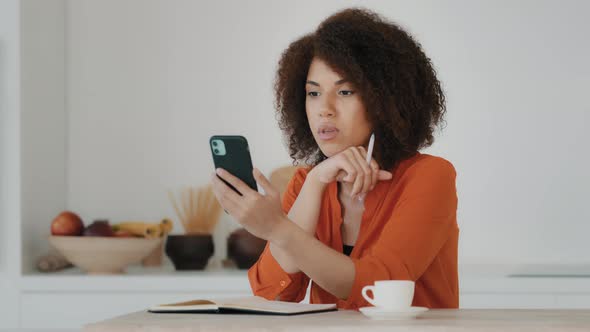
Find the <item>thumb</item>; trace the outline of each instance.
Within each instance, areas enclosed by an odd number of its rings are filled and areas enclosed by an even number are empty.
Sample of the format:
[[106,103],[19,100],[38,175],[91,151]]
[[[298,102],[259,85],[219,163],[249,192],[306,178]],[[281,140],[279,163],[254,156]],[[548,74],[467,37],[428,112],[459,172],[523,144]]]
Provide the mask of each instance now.
[[392,179],[392,173],[388,171],[383,170],[379,170],[378,176],[378,180],[388,180]]
[[276,191],[270,182],[262,173],[258,168],[254,168],[253,171],[253,175],[257,183],[261,185],[264,190],[265,194],[270,195],[275,195]]

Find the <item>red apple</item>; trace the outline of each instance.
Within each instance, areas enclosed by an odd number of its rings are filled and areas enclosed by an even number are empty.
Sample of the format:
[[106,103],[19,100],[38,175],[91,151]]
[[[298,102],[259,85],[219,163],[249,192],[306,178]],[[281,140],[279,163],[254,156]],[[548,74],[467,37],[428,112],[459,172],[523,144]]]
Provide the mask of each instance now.
[[82,234],[84,227],[82,220],[78,215],[70,211],[63,211],[58,215],[54,218],[51,224],[51,235],[70,236],[77,236]]

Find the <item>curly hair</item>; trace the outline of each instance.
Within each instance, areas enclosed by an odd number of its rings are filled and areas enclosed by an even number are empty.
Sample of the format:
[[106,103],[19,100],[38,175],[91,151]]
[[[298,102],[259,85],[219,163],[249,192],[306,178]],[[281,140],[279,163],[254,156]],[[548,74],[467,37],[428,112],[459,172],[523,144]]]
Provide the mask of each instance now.
[[379,142],[375,147],[375,158],[382,169],[391,169],[400,161],[413,155],[421,148],[430,146],[434,142],[433,129],[441,122],[446,111],[444,94],[430,59],[425,55],[419,43],[399,26],[366,9],[353,8],[340,11],[324,20],[313,33],[308,34],[291,43],[281,56],[274,84],[276,116],[288,146],[289,153],[295,165],[301,161],[314,166],[327,158],[320,150],[309,127],[305,106],[306,95],[305,84],[312,59],[316,57],[324,61],[335,71],[351,82],[356,88],[367,111],[367,117]]

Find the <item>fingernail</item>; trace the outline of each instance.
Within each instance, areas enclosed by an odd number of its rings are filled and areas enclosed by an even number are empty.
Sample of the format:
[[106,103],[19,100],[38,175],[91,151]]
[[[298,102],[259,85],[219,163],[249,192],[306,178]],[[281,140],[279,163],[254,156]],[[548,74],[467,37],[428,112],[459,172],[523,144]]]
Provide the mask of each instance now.
[[216,170],[216,174],[218,175],[221,175],[222,172],[221,168],[217,168]]

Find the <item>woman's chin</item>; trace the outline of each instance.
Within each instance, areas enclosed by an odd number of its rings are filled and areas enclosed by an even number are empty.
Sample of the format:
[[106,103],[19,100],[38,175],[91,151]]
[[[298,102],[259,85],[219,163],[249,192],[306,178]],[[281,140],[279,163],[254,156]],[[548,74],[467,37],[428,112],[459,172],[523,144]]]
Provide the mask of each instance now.
[[346,149],[344,147],[343,149],[340,145],[330,144],[322,144],[324,145],[320,146],[320,149],[325,156],[329,158],[339,153],[344,150]]

